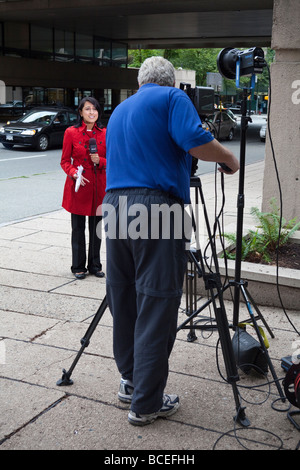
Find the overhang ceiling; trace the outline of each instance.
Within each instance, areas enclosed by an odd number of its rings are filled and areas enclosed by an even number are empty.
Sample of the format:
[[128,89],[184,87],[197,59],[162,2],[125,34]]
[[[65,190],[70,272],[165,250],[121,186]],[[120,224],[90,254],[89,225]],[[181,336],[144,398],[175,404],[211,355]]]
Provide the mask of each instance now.
[[273,0],[183,0],[179,1],[161,0],[144,0],[140,1],[130,0],[75,0],[71,1],[59,0],[4,0],[0,0],[0,21],[27,22],[41,26],[52,27],[67,31],[75,31],[84,34],[92,34],[122,42],[127,43],[129,48],[153,49],[160,48],[180,48],[269,46],[271,42],[273,7]]

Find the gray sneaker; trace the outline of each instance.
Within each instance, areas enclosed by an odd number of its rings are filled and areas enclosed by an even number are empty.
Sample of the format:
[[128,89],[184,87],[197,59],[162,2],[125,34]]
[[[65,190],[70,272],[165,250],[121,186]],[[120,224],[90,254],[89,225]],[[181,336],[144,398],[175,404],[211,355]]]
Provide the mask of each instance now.
[[163,394],[163,405],[161,409],[155,413],[149,414],[138,414],[130,410],[128,416],[128,420],[130,424],[138,426],[143,426],[151,423],[158,418],[166,418],[174,414],[178,410],[179,406],[179,398],[177,395],[173,395]]
[[118,396],[119,400],[125,403],[130,404],[132,400],[133,390],[134,390],[133,383],[129,380],[128,380],[121,378],[119,392],[118,391]]

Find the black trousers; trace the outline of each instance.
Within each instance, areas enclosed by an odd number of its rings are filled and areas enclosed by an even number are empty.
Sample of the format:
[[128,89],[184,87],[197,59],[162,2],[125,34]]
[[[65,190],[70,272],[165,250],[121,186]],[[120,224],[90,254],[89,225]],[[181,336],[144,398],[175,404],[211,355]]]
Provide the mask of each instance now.
[[[85,234],[86,224],[86,216],[71,214],[71,230],[72,261],[71,272],[76,273],[87,272],[87,270],[94,275],[98,271],[102,271],[102,265],[100,259],[101,240],[96,234],[97,225],[100,221],[102,217],[100,216],[89,216],[88,219],[89,239],[88,254],[88,259],[86,253],[86,238]],[[87,261],[87,267],[85,266]]]
[[[174,235],[174,226],[171,219],[169,224],[171,236],[163,237],[160,230],[158,236],[136,237],[129,229],[135,227],[140,228],[129,214],[135,208],[142,210],[147,207],[147,214],[151,212],[151,205],[164,204],[169,208],[175,201],[160,191],[142,190],[131,190],[108,191],[103,201],[112,211],[112,218],[118,226],[114,237],[114,227],[110,227],[112,236],[109,238],[105,216],[104,223],[106,234],[107,260],[107,298],[109,307],[113,317],[113,346],[116,363],[121,376],[132,381],[134,385],[134,390],[131,409],[137,413],[143,414],[156,412],[161,408],[164,389],[166,385],[168,374],[168,361],[176,338],[178,310],[181,301],[183,281],[187,260],[185,238],[178,239]],[[156,222],[151,215],[147,215],[148,235],[153,234]],[[123,209],[123,201],[128,208]],[[119,198],[125,196],[127,201]],[[124,230],[129,232],[127,237]]]

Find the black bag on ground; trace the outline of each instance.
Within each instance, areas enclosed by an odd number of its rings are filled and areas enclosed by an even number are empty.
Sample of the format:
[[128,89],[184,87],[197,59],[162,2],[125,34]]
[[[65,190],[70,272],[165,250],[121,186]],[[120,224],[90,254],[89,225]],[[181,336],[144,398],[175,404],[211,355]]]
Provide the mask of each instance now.
[[[235,357],[237,366],[244,372],[247,374],[249,374],[253,368],[258,373],[266,374],[268,371],[268,365],[266,355],[261,345],[252,335],[247,332],[245,328],[239,325],[236,329],[232,339],[233,350]],[[267,348],[269,344],[266,344],[266,338],[264,338],[266,346]],[[261,333],[262,331],[261,327],[260,329]]]

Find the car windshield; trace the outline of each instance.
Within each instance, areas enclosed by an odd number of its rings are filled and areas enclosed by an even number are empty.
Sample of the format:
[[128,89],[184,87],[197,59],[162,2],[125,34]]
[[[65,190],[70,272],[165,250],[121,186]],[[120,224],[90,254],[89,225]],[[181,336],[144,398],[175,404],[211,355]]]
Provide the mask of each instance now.
[[211,122],[215,120],[214,119],[215,115],[213,113],[212,115],[208,115],[207,118],[207,120]]
[[232,112],[232,111],[228,109],[226,110],[228,115],[234,120],[236,120],[236,118]]
[[28,114],[21,118],[20,120],[25,123],[30,123],[41,124],[45,125],[46,124],[50,124],[53,120],[57,113],[58,112],[52,111],[47,111],[43,110],[45,111],[40,111]]

